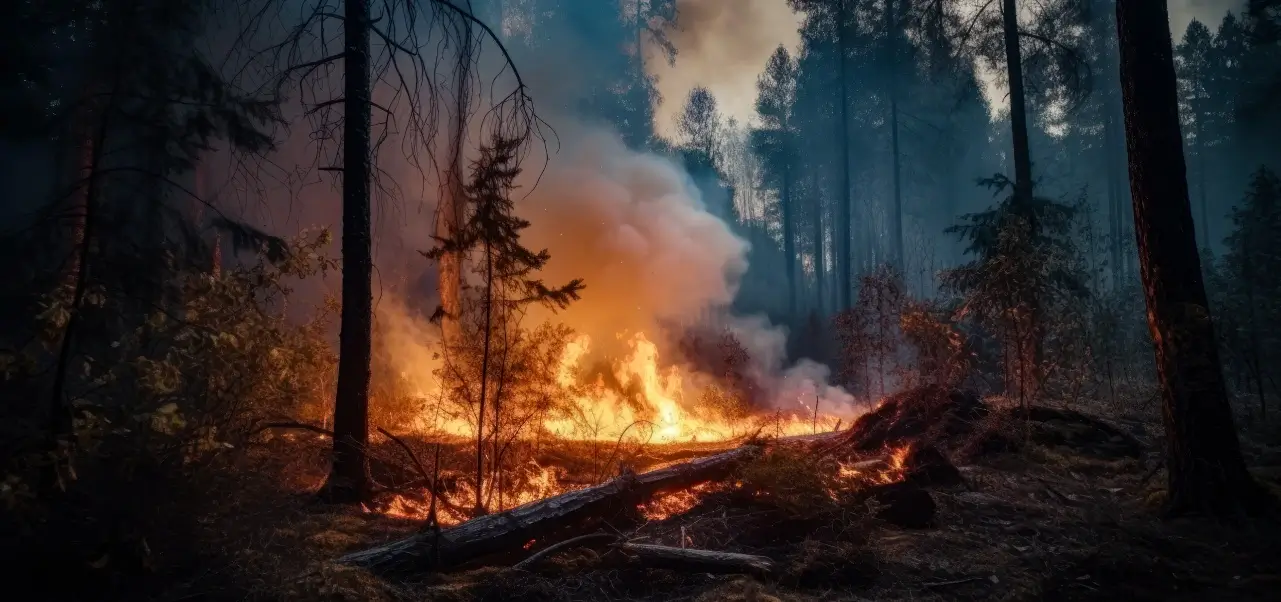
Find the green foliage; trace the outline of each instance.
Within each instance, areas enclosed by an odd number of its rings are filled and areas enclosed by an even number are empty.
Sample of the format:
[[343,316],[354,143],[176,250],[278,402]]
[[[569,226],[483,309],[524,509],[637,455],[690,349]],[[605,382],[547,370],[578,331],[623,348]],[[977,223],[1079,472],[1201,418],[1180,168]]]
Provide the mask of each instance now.
[[295,281],[332,272],[334,263],[323,254],[331,235],[325,231],[301,234],[288,242],[288,256],[279,262],[265,259],[213,273],[174,266],[167,287],[175,292],[165,304],[141,313],[135,300],[115,288],[94,284],[80,310],[82,331],[65,383],[72,430],[50,447],[46,430],[50,368],[71,311],[65,289],[45,295],[39,316],[41,336],[19,349],[0,354],[5,376],[0,381],[0,396],[17,401],[0,406],[1,503],[9,508],[0,531],[38,544],[29,549],[33,563],[70,563],[69,572],[82,569],[81,558],[102,576],[137,565],[180,561],[176,557],[156,558],[184,545],[196,518],[220,498],[214,484],[226,476],[225,467],[241,459],[257,426],[262,420],[320,421],[332,392],[335,358],[328,341],[336,306],[329,302],[311,319],[300,324],[284,315]]
[[[1086,280],[1072,236],[1075,207],[1038,197],[1024,203],[1011,194],[991,210],[963,216],[963,223],[946,229],[967,242],[967,253],[975,257],[971,262],[943,272],[941,281],[945,290],[957,294],[963,300],[958,317],[968,317],[1000,338],[1005,359],[1006,387],[1023,399],[1037,390],[1050,318],[1088,296]],[[998,174],[992,178],[980,180],[980,184],[995,189],[998,195],[1012,187],[1012,182]]]

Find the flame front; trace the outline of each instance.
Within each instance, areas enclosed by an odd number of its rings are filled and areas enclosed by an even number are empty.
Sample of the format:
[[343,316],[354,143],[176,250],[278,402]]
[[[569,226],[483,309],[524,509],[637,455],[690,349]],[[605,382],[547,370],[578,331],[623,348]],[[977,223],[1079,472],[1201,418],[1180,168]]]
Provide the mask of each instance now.
[[[567,402],[552,409],[541,422],[545,430],[561,439],[585,441],[615,441],[626,440],[651,443],[717,442],[748,434],[748,429],[765,425],[763,431],[776,436],[802,435],[832,430],[839,421],[835,416],[815,413],[804,400],[798,399],[797,412],[765,416],[768,424],[761,425],[761,416],[754,422],[719,416],[714,408],[698,407],[687,400],[687,375],[677,365],[662,369],[658,346],[640,332],[628,339],[629,353],[614,363],[612,370],[615,381],[636,394],[630,397],[605,385],[602,378],[588,384],[579,382],[583,364],[591,349],[591,337],[580,334],[568,342],[557,365],[556,382],[564,392]],[[433,417],[424,421],[433,424],[435,430],[462,437],[474,437],[474,428],[464,420]]]

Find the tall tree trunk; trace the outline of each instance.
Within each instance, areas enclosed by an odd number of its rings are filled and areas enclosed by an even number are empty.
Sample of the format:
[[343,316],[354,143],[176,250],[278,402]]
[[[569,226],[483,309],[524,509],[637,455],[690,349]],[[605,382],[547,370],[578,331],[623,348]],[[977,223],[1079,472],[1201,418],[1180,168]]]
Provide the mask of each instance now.
[[1120,69],[1138,256],[1162,393],[1167,449],[1168,489],[1167,510],[1173,514],[1196,512],[1223,515],[1258,509],[1264,496],[1245,467],[1225,387],[1197,252],[1181,138],[1175,73],[1166,1],[1134,2],[1117,2],[1117,22],[1121,56]]
[[1123,226],[1123,195],[1118,184],[1117,169],[1118,158],[1114,150],[1117,140],[1116,121],[1109,107],[1105,107],[1106,114],[1104,124],[1104,149],[1103,158],[1109,208],[1108,214],[1109,230],[1109,259],[1113,290],[1119,290],[1124,280],[1122,244],[1124,231]]
[[484,463],[484,429],[487,398],[492,336],[494,271],[493,270],[493,252],[490,242],[485,240],[485,282],[483,347],[478,409],[475,459],[476,481],[476,500],[473,510],[474,516],[480,516],[486,513],[483,501]]
[[1097,26],[1093,33],[1100,57],[1101,82],[1105,82],[1099,97],[1099,107],[1103,124],[1103,145],[1101,151],[1101,160],[1105,179],[1108,204],[1107,216],[1109,237],[1108,244],[1109,270],[1113,290],[1119,290],[1123,281],[1123,242],[1125,235],[1123,224],[1126,204],[1120,183],[1124,176],[1120,167],[1124,160],[1122,153],[1124,141],[1120,128],[1113,88],[1105,84],[1119,77],[1115,49],[1110,42],[1114,37],[1114,25],[1104,22],[1109,13],[1114,13],[1114,0],[1097,0],[1095,8],[1099,17],[1096,21]]
[[[1003,25],[1009,89],[1011,124],[1015,173],[1014,208],[1028,221],[1029,237],[1035,239],[1039,232],[1033,205],[1033,189],[1029,138],[1016,0],[1003,0]],[[1026,328],[1026,338],[1019,337],[1018,360],[1024,368],[1020,375],[1020,392],[1036,390],[1039,384],[1043,350],[1042,339],[1042,318],[1039,299],[1031,292],[1023,301],[1028,311],[1025,323],[1019,327]]]
[[[1200,210],[1200,217],[1202,237],[1202,249],[1211,249],[1212,241],[1210,237],[1206,183],[1206,149],[1203,123],[1205,116],[1200,99],[1193,100],[1195,110],[1195,120],[1196,152],[1198,179],[1198,191]],[[1193,89],[1200,90],[1199,80]]]
[[898,13],[899,4],[893,0],[887,0],[885,23],[887,42],[886,54],[887,58],[886,66],[888,70],[889,124],[891,136],[893,191],[893,207],[891,219],[891,262],[901,273],[905,273],[905,260],[903,225],[903,208],[901,178],[901,162],[899,132],[899,114],[898,65],[897,30],[900,24],[900,17]]
[[835,263],[839,271],[837,280],[839,288],[837,299],[839,311],[851,307],[852,281],[854,266],[851,256],[852,236],[851,227],[852,193],[851,189],[849,123],[848,110],[849,105],[847,63],[847,22],[845,0],[838,0],[837,22],[838,40],[840,123],[839,139],[841,150],[841,191],[836,232],[837,236],[836,244],[837,256]]
[[[94,111],[84,111],[79,174],[82,178],[76,184],[77,190],[73,206],[75,213],[72,236],[75,246],[72,251],[70,278],[71,296],[68,307],[68,319],[63,329],[54,371],[48,418],[49,445],[53,460],[50,470],[44,473],[46,479],[42,486],[47,490],[63,484],[64,458],[63,445],[74,441],[74,425],[73,406],[66,398],[66,387],[75,341],[79,328],[88,284],[89,262],[94,245],[97,213],[101,182],[101,163],[111,116],[119,88],[114,84],[110,92],[110,103],[100,114]],[[90,135],[90,125],[96,116],[97,122]]]
[[1031,203],[1033,193],[1029,138],[1026,111],[1025,90],[1023,80],[1021,51],[1019,40],[1017,4],[1016,0],[1003,0],[1003,26],[1009,88],[1011,128],[1013,141],[1013,154],[1015,173],[1015,189],[1016,201],[1023,203]]
[[790,163],[784,166],[780,196],[780,202],[782,213],[783,241],[786,266],[788,305],[788,312],[789,318],[794,319],[797,314],[797,297],[796,266],[797,262],[793,202],[791,195],[791,168]]
[[[460,229],[466,210],[464,167],[466,144],[466,130],[470,109],[471,58],[474,44],[472,23],[463,19],[461,25],[463,34],[455,66],[455,100],[449,152],[449,162],[445,175],[445,193],[438,206],[436,218],[436,237],[443,240],[453,240]],[[439,259],[438,274],[443,342],[447,357],[461,342],[461,301],[463,258],[461,252],[445,252]]]
[[811,188],[814,192],[815,205],[814,209],[815,213],[813,225],[815,278],[816,286],[816,298],[817,314],[822,318],[826,304],[826,291],[825,280],[827,268],[825,260],[825,251],[824,246],[825,232],[823,198],[817,187],[817,176],[811,175]]
[[370,483],[367,456],[368,434],[368,398],[371,375],[372,297],[371,181],[371,146],[370,17],[368,0],[345,0],[344,39],[345,43],[343,171],[342,300],[337,391],[335,402],[332,470],[321,492],[321,496],[336,503],[357,503],[368,496]]

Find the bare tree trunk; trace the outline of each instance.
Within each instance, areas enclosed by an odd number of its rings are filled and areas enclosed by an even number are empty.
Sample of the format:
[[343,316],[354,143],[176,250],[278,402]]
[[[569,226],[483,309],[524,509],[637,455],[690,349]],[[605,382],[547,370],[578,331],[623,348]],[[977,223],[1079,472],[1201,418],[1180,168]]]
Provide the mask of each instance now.
[[[1034,240],[1039,233],[1036,214],[1033,208],[1033,189],[1029,138],[1016,0],[1003,0],[1003,15],[1004,37],[1010,95],[1011,124],[1015,173],[1014,194],[1014,205],[1018,213],[1028,221],[1029,237]],[[1025,351],[1024,340],[1020,338],[1018,351],[1021,363],[1026,369],[1020,376],[1020,390],[1022,395],[1028,384],[1036,385],[1040,381],[1039,369],[1042,363],[1042,342],[1041,338],[1042,320],[1039,301],[1033,296],[1025,300],[1029,314],[1029,329],[1026,334],[1032,357],[1024,358]],[[1024,365],[1029,358],[1031,366]]]
[[790,163],[784,167],[780,196],[780,202],[782,213],[783,241],[786,266],[788,305],[788,314],[790,318],[794,319],[797,313],[796,252],[796,237],[791,194],[791,168]]
[[1167,511],[1173,514],[1202,512],[1213,515],[1228,515],[1259,509],[1264,494],[1246,469],[1226,392],[1196,246],[1179,121],[1175,71],[1166,2],[1117,2],[1117,22],[1121,56],[1120,68],[1136,236],[1140,266],[1163,401],[1163,416],[1166,430],[1168,485]]
[[815,207],[814,221],[813,225],[815,278],[816,284],[816,312],[821,318],[824,314],[826,294],[825,280],[827,267],[825,261],[825,250],[824,240],[825,236],[824,211],[822,195],[817,192],[816,177],[811,174],[811,187],[814,191]]
[[368,0],[345,0],[344,45],[345,57],[343,171],[342,300],[337,391],[335,402],[332,470],[321,492],[322,497],[332,502],[353,503],[366,499],[370,486],[367,452],[368,438],[368,398],[371,372],[372,300],[372,258],[370,186],[372,154],[371,150],[370,17]]
[[[112,107],[108,106],[106,110],[96,116],[98,121],[91,137],[89,125],[96,114],[89,110],[84,117],[84,135],[80,155],[82,180],[76,183],[78,197],[72,204],[77,209],[73,224],[72,238],[76,245],[73,249],[72,264],[70,273],[71,297],[68,308],[68,318],[61,336],[51,391],[48,422],[49,444],[53,453],[52,469],[47,472],[46,487],[62,483],[63,458],[61,445],[74,434],[73,406],[65,399],[67,382],[75,339],[78,333],[88,281],[89,261],[94,244],[97,204],[101,183],[101,163]],[[110,92],[113,104],[118,90],[114,84]]]
[[[449,162],[445,175],[445,194],[437,209],[436,237],[443,240],[453,240],[460,229],[466,212],[466,198],[464,176],[464,165],[467,135],[466,128],[470,111],[470,84],[474,41],[472,23],[463,19],[460,23],[462,38],[455,67],[455,102],[449,152]],[[460,322],[462,309],[461,300],[463,258],[460,250],[442,253],[439,260],[438,285],[441,300],[443,341],[446,353],[458,346],[462,335]]]
[[[1197,145],[1197,157],[1198,189],[1202,238],[1202,248],[1209,250],[1212,244],[1209,228],[1208,207],[1206,184],[1206,162],[1205,158],[1206,150],[1203,125],[1204,113],[1201,107],[1201,103],[1199,99],[1194,101],[1195,111],[1195,121]],[[1195,88],[1200,90],[1200,81]]]
[[493,251],[490,243],[487,239],[485,245],[486,262],[485,283],[483,347],[478,411],[475,459],[476,467],[476,499],[473,515],[478,516],[485,514],[483,499],[484,467],[484,425],[489,383],[489,368],[492,338],[493,302]]
[[1032,181],[1030,149],[1022,68],[1022,62],[1018,28],[1017,5],[1016,0],[1003,0],[1003,15],[1004,37],[1008,76],[1014,165],[1015,169],[1015,189],[1016,201],[1023,203],[1030,203],[1032,199]]
[[899,25],[898,3],[893,0],[887,0],[888,4],[885,17],[886,34],[890,40],[887,44],[887,69],[891,70],[888,75],[889,101],[890,107],[889,126],[891,130],[891,142],[893,185],[892,238],[892,264],[902,273],[906,273],[903,228],[903,207],[901,177],[901,159],[899,133],[898,85],[897,66],[898,55],[897,48],[897,29]]
[[852,238],[851,225],[852,198],[851,193],[850,152],[848,105],[849,105],[847,62],[847,17],[845,0],[838,0],[837,23],[838,40],[840,123],[839,139],[841,150],[841,190],[838,217],[836,248],[837,254],[835,265],[839,268],[837,281],[839,288],[837,299],[838,309],[843,310],[851,307],[852,279],[854,268],[851,255]]

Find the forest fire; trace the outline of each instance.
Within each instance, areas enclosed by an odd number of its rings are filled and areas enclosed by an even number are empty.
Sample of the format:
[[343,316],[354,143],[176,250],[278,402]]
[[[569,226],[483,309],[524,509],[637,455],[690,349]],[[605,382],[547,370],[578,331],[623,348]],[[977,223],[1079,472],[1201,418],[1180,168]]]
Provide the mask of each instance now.
[[[543,433],[567,441],[627,442],[649,444],[710,443],[725,441],[758,433],[776,437],[807,435],[828,432],[853,418],[847,407],[842,415],[815,409],[817,395],[810,395],[808,401],[798,395],[790,410],[786,399],[778,404],[782,408],[736,408],[738,415],[730,416],[731,408],[701,402],[717,380],[681,365],[662,365],[658,345],[641,332],[626,339],[629,352],[612,362],[609,378],[616,386],[607,386],[607,376],[597,373],[594,380],[583,382],[592,343],[590,335],[577,334],[566,343],[555,368],[555,396],[560,400],[545,411],[540,422]],[[419,421],[423,429],[466,439],[475,438],[475,425],[467,418],[438,411],[437,395],[419,394],[435,412]]]

